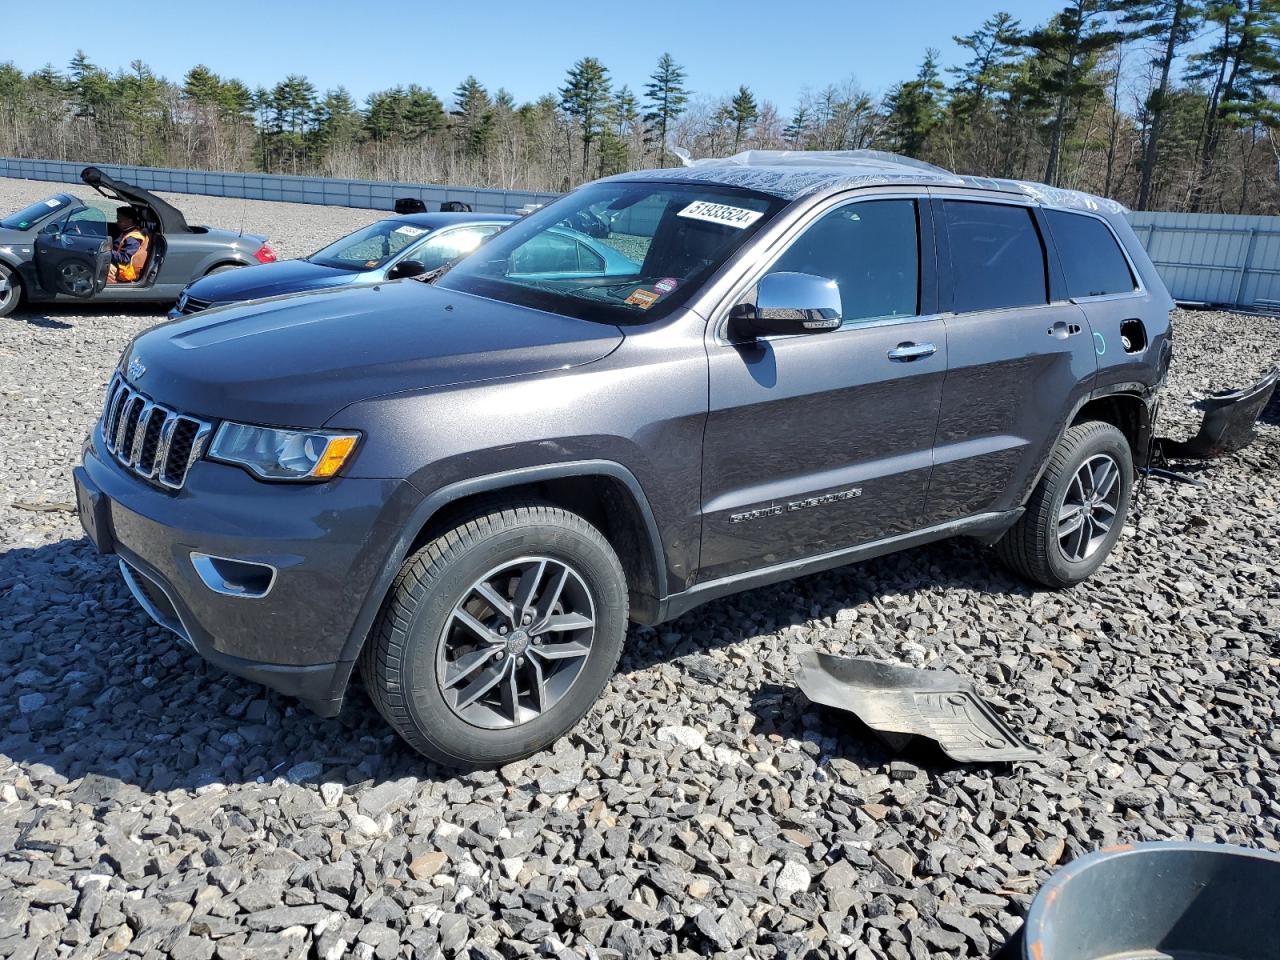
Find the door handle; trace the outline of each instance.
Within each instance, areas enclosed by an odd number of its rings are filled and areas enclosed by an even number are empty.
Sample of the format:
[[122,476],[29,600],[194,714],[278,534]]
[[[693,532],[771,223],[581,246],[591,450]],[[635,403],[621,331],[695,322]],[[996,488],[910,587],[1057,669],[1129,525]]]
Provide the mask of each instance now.
[[891,361],[908,362],[930,356],[936,352],[936,346],[932,343],[903,342],[888,351],[887,356]]
[[1056,339],[1063,339],[1080,333],[1082,328],[1079,324],[1073,323],[1069,324],[1063,321],[1057,321],[1052,327],[1048,328],[1047,333]]

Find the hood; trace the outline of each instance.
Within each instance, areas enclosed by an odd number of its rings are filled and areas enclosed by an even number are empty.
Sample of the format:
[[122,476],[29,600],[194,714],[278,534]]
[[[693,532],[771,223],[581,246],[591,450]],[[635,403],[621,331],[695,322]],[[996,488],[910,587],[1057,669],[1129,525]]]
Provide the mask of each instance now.
[[310,291],[347,283],[355,279],[358,274],[342,269],[315,264],[305,260],[288,260],[273,263],[253,265],[223,272],[201,278],[185,288],[188,296],[211,303],[235,303],[246,300]]
[[177,409],[204,417],[282,426],[317,427],[351,403],[398,392],[542,372],[592,362],[610,353],[623,339],[616,326],[567,317],[436,288],[412,279],[370,286],[351,287],[210,310],[153,328],[139,336],[127,351],[125,366],[135,359],[145,372],[131,381],[139,390]]

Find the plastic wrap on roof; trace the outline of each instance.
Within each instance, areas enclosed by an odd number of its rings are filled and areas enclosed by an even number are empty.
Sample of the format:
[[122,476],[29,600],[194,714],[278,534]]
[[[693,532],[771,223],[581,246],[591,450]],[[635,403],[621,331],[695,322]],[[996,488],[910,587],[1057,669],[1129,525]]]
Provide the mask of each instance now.
[[963,177],[969,185],[981,188],[1021,192],[1047,207],[1078,209],[1122,215],[1128,212],[1127,208],[1117,201],[1074,190],[1054,187],[1038,182],[970,176]]
[[1046,206],[1089,210],[1121,215],[1127,210],[1116,201],[1032,182],[954,174],[930,163],[877,150],[827,151],[784,151],[750,150],[725,158],[710,158],[688,161],[686,166],[624,173],[609,180],[673,180],[719,184],[756,190],[791,200],[819,191],[894,184],[945,185],[1023,194]]

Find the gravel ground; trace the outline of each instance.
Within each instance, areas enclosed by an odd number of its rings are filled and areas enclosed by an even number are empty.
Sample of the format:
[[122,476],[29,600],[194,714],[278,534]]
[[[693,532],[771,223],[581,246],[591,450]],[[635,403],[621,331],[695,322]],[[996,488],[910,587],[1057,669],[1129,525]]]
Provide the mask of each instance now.
[[[713,603],[658,629],[633,628],[619,673],[593,712],[554,750],[494,772],[448,777],[403,747],[357,690],[338,720],[322,720],[278,696],[212,668],[140,613],[110,563],[89,550],[70,511],[69,470],[98,411],[105,380],[124,342],[160,317],[59,309],[0,320],[0,703],[0,957],[302,957],[735,956],[984,957],[1018,926],[1031,896],[1057,865],[1115,841],[1192,837],[1279,850],[1280,558],[1280,404],[1247,452],[1200,469],[1206,488],[1153,483],[1114,556],[1092,582],[1064,593],[1035,592],[1000,569],[982,548],[948,542]],[[809,706],[793,685],[797,646],[950,668],[972,679],[1045,759],[1011,766],[956,765],[926,742],[894,754],[846,715]],[[1179,312],[1165,433],[1187,433],[1195,419],[1183,403],[1211,387],[1243,384],[1280,358],[1280,323],[1269,318]],[[246,223],[294,255],[371,218],[370,212],[180,197],[195,219]],[[0,182],[0,209],[40,194],[44,185]]]

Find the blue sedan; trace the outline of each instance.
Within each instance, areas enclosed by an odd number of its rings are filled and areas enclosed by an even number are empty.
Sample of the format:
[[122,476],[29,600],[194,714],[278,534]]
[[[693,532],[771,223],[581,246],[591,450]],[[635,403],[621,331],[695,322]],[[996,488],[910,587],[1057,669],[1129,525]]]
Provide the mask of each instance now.
[[430,271],[477,248],[483,240],[517,218],[509,215],[465,213],[425,213],[400,216],[378,221],[339,240],[307,257],[210,274],[186,286],[168,317],[173,319],[212,307],[287,294],[307,292],[351,284],[369,284]]

